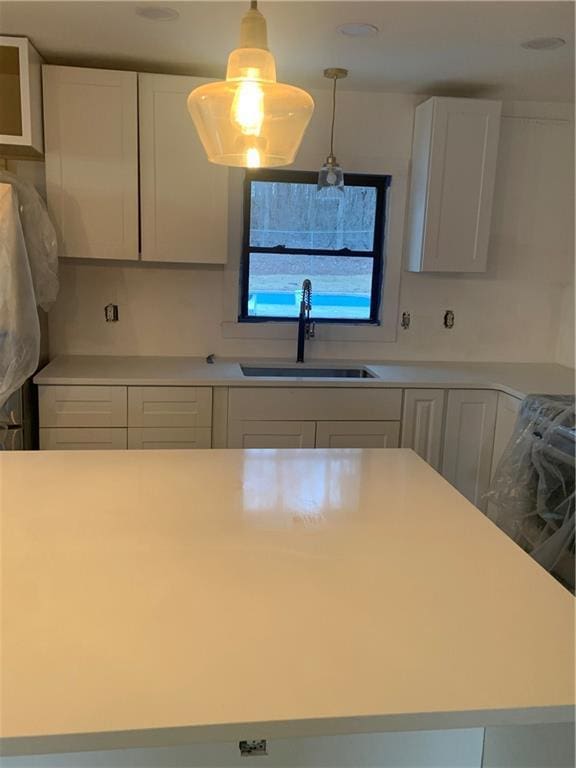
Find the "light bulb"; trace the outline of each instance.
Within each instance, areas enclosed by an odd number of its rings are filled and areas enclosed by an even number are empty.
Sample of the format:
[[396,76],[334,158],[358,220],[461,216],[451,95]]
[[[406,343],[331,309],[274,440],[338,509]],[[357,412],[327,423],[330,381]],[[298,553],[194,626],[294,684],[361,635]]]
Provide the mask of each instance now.
[[258,149],[253,147],[247,149],[246,154],[246,166],[249,168],[260,168],[261,164],[260,153]]
[[259,83],[252,80],[245,80],[240,83],[236,91],[231,109],[233,122],[237,124],[244,135],[248,135],[259,136],[261,131],[264,118],[264,94],[262,88]]
[[331,170],[327,173],[326,180],[330,185],[334,185],[336,181],[337,177],[333,170]]

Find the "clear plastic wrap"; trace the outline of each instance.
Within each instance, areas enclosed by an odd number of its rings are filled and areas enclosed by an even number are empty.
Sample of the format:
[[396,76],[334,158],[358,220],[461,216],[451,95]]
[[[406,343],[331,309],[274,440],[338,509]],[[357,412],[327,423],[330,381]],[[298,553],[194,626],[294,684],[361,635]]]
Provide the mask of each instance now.
[[574,445],[575,409],[573,396],[557,396],[531,395],[524,400],[512,437],[497,468],[490,490],[486,495],[488,503],[487,514],[493,521],[544,567],[573,588],[574,581],[575,493],[575,466]]
[[55,299],[58,291],[57,242],[55,230],[51,223],[43,201],[32,185],[28,184],[5,172],[0,172],[0,406],[32,375],[38,366],[40,347],[40,329],[37,310],[37,305],[47,310]]

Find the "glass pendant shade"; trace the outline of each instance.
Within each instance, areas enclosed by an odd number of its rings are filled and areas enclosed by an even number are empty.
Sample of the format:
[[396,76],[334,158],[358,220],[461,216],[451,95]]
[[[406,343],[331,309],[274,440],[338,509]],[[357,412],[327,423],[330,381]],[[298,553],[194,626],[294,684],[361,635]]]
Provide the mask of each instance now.
[[277,82],[274,56],[267,50],[265,20],[253,3],[249,12],[243,17],[241,31],[241,46],[230,53],[225,81],[205,84],[191,92],[188,98],[188,109],[209,160],[217,164],[253,168],[283,166],[293,162],[314,108],[314,102],[310,95],[302,89]]
[[326,161],[320,169],[318,177],[318,182],[317,187],[319,191],[326,188],[337,189],[343,191],[344,189],[344,175],[341,167],[334,156],[328,156]]

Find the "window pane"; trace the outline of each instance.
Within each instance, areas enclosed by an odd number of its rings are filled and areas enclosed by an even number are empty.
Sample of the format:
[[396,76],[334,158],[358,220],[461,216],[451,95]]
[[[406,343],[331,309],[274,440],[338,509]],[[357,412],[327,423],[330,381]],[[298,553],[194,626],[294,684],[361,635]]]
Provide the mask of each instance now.
[[345,248],[360,251],[373,251],[377,192],[376,187],[360,186],[345,186],[344,190],[317,190],[316,184],[253,181],[251,185],[251,200],[250,243],[252,247],[268,247],[282,246],[301,249],[330,249],[337,250]]
[[370,308],[373,262],[372,257],[268,254],[264,253],[250,253],[248,305],[248,317],[297,317],[299,313],[302,281],[307,277],[312,283],[312,318],[329,318],[359,320],[370,320]]

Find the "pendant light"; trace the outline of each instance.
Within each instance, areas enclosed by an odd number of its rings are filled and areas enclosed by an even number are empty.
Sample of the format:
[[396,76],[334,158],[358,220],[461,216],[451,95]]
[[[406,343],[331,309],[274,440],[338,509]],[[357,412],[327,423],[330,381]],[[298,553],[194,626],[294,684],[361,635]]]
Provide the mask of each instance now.
[[329,68],[324,70],[324,77],[333,80],[332,101],[332,116],[330,136],[330,151],[323,166],[321,167],[318,177],[318,190],[329,188],[333,188],[344,191],[344,177],[342,168],[338,163],[334,154],[333,143],[334,145],[334,133],[336,106],[336,86],[337,80],[346,78],[349,70],[341,68]]
[[305,91],[293,86],[276,82],[275,60],[267,45],[266,20],[257,8],[257,2],[252,0],[249,9],[241,19],[240,46],[231,52],[228,59],[226,80],[202,85],[188,95],[188,109],[209,160],[222,165],[255,168],[287,165],[293,162],[314,108],[313,98]]

